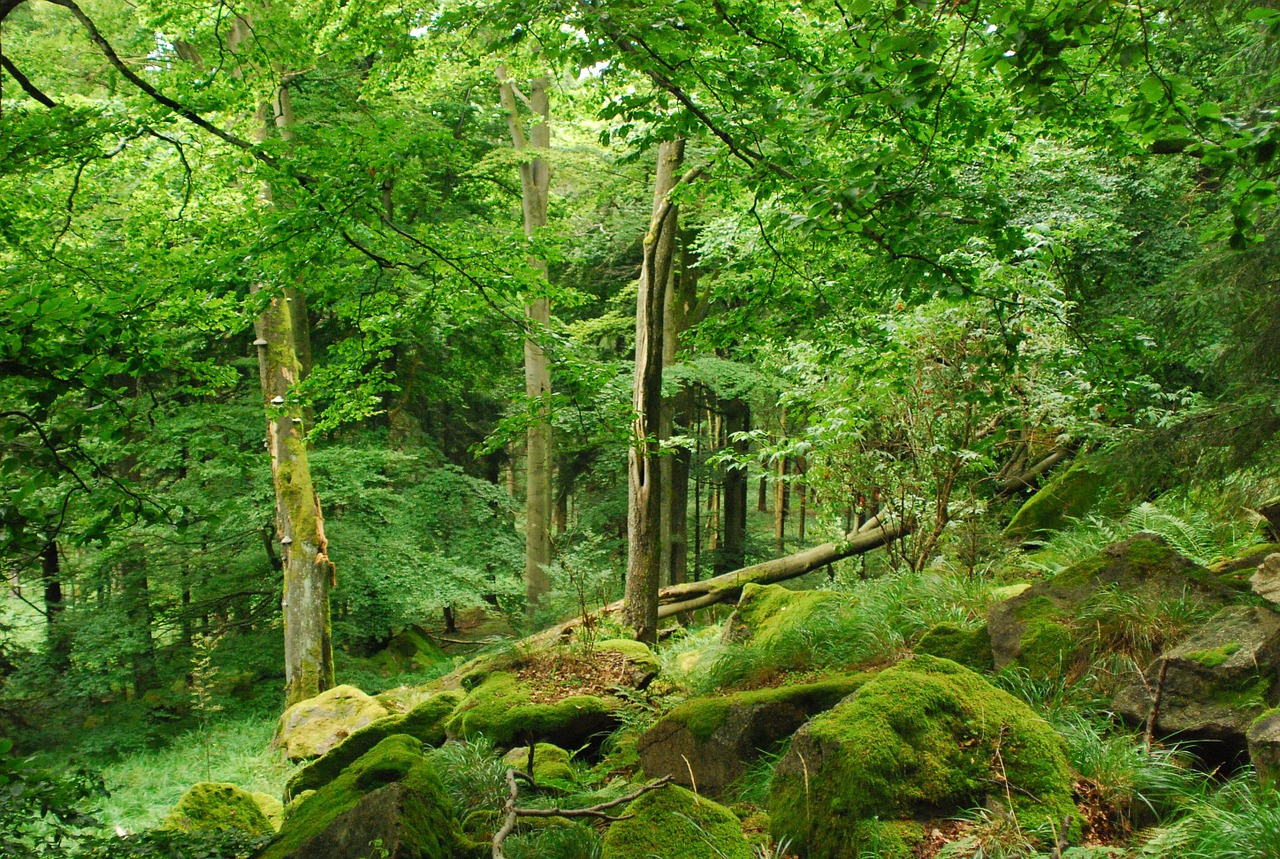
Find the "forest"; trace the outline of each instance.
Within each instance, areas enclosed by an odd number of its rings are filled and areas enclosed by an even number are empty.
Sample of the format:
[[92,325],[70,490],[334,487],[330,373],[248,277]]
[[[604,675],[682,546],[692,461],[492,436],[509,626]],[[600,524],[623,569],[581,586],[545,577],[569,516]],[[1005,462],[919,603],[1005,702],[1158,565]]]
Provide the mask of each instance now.
[[0,2],[0,859],[1280,859],[1280,5],[1271,0],[34,0]]

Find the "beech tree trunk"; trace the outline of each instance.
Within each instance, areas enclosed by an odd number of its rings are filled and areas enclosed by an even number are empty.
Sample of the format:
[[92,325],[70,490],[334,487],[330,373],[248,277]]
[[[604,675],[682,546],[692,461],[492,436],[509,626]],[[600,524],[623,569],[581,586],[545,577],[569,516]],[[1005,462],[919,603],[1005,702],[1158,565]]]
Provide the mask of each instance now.
[[[531,333],[524,341],[525,394],[534,405],[535,413],[528,429],[526,443],[526,550],[525,565],[526,611],[531,616],[551,585],[548,570],[552,557],[551,520],[552,516],[551,453],[552,438],[550,404],[551,385],[549,364],[545,351],[535,335],[548,329],[550,321],[549,299],[543,295],[528,302],[525,309]],[[519,114],[515,84],[508,76],[504,65],[497,69],[500,94],[514,148],[517,152],[547,152],[550,147],[548,80],[544,75],[531,81],[528,103],[535,118],[527,136]],[[531,238],[546,224],[549,183],[549,163],[539,154],[520,163],[524,233]],[[546,276],[545,260],[531,259],[529,264]]]
[[[748,476],[745,468],[729,467],[725,470],[723,485],[723,539],[715,570],[718,575],[741,567],[745,559],[746,524],[748,497]],[[748,443],[744,441],[732,441],[733,434],[748,431],[750,427],[750,409],[746,401],[740,399],[724,400],[722,407],[725,444],[734,448],[740,460],[745,455]]]
[[659,145],[653,209],[650,226],[643,243],[644,251],[637,301],[632,443],[628,452],[628,563],[625,587],[626,623],[633,629],[637,641],[656,643],[658,590],[661,582],[661,476],[658,432],[662,416],[663,318],[667,287],[674,256],[678,208],[670,203],[670,194],[678,182],[677,174],[683,158],[684,141],[679,139]]
[[45,547],[41,554],[41,559],[46,627],[47,652],[51,663],[54,667],[63,668],[68,664],[70,656],[70,643],[65,631],[60,628],[60,619],[65,609],[64,594],[61,578],[60,558],[56,541],[51,540]]
[[[688,580],[688,519],[689,485],[692,453],[687,447],[679,447],[662,458],[662,534],[663,570],[667,584],[678,584]],[[691,261],[692,254],[687,238],[682,247],[678,274],[673,270],[669,280],[664,302],[663,373],[676,363],[681,337],[696,303],[696,278]],[[687,427],[691,422],[693,410],[693,390],[686,385],[676,395],[664,399],[661,437],[670,438],[677,421]]]

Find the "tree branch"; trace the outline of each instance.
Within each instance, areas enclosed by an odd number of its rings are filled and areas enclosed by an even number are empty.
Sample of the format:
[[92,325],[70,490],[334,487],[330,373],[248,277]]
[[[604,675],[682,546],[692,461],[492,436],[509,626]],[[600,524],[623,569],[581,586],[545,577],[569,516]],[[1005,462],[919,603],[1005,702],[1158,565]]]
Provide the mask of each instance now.
[[36,101],[50,108],[55,108],[57,104],[32,83],[8,58],[0,53],[0,66],[11,75],[23,90]]

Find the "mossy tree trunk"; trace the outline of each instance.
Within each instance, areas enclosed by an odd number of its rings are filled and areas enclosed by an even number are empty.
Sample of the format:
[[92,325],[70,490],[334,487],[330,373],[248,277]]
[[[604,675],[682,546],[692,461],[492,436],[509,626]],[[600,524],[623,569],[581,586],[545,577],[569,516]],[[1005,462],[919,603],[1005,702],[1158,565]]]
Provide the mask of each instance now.
[[[526,446],[526,554],[525,563],[526,609],[531,616],[551,585],[548,569],[552,559],[552,520],[553,508],[551,456],[552,439],[550,401],[551,385],[549,361],[538,337],[550,324],[550,300],[543,294],[530,300],[525,307],[529,330],[524,342],[524,356],[526,396],[534,406],[534,416],[527,431]],[[520,152],[546,153],[550,147],[548,78],[544,76],[531,80],[528,102],[534,121],[527,135],[518,110],[516,85],[508,76],[506,66],[500,66],[497,71],[500,95],[514,149]],[[549,163],[540,153],[520,163],[524,233],[531,238],[546,224],[549,187]],[[531,259],[530,264],[546,278],[545,260]]]
[[626,621],[639,641],[656,642],[658,597],[661,580],[661,470],[659,464],[659,429],[662,418],[663,320],[667,286],[673,264],[678,213],[669,196],[679,180],[677,174],[683,159],[684,141],[679,139],[659,145],[652,219],[643,243],[644,251],[637,300],[632,442],[628,452],[628,563],[625,587]]

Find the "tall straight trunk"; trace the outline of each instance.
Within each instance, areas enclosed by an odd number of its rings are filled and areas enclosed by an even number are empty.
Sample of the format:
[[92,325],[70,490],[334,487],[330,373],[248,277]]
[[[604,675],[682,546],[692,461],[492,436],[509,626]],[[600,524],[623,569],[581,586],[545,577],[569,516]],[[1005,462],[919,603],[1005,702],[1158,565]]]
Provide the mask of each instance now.
[[[548,358],[536,335],[546,330],[550,323],[549,299],[544,295],[528,302],[525,309],[530,331],[524,342],[525,394],[534,405],[534,414],[526,437],[526,551],[525,564],[526,610],[531,617],[551,585],[548,569],[552,558],[551,520],[552,516],[551,453],[552,438],[550,404],[551,384]],[[501,102],[505,111],[514,149],[519,152],[545,153],[550,147],[548,77],[537,77],[531,82],[528,102],[535,120],[526,135],[518,110],[515,83],[508,78],[505,66],[500,66],[497,71]],[[531,238],[546,224],[549,183],[549,163],[539,154],[520,163],[524,233]],[[546,278],[545,260],[531,259],[529,264]]]
[[[718,575],[743,566],[745,559],[746,524],[748,496],[748,476],[745,468],[728,467],[725,472],[723,484],[723,542],[715,570]],[[722,402],[725,443],[734,449],[738,460],[743,459],[749,442],[732,440],[734,434],[747,432],[750,428],[750,408],[746,401],[736,398]]]
[[[662,514],[663,572],[667,584],[679,584],[688,580],[688,511],[689,481],[692,452],[682,445],[662,458]],[[664,301],[664,323],[663,362],[664,372],[675,364],[680,347],[680,340],[696,301],[696,277],[693,270],[690,243],[687,239],[682,243],[678,275],[673,265]],[[693,409],[693,390],[686,384],[673,396],[664,398],[661,437],[672,437],[677,420],[686,427],[690,423]]]
[[797,538],[799,546],[803,549],[805,538],[808,496],[808,489],[804,479],[807,472],[807,463],[804,457],[798,457],[796,465],[796,472],[800,479],[796,488],[798,503]]
[[626,622],[633,630],[637,641],[656,643],[658,598],[661,581],[661,477],[658,433],[662,415],[663,320],[668,280],[673,265],[678,211],[669,198],[678,181],[677,173],[683,159],[684,143],[683,139],[660,143],[650,226],[643,243],[644,252],[637,299],[632,443],[628,452],[628,563],[625,587]]
[[[267,435],[276,500],[276,532],[280,543],[283,578],[282,610],[284,619],[286,707],[314,696],[334,686],[334,675],[329,598],[335,572],[329,559],[318,497],[312,482],[305,433],[303,408],[289,396],[306,371],[300,351],[310,360],[309,321],[299,291],[291,288],[272,298],[255,323],[257,355],[266,413]],[[291,139],[294,119],[287,87],[276,90],[271,106],[272,122],[284,140]],[[264,187],[264,199],[271,200],[271,188]]]
[[70,656],[70,643],[65,632],[60,626],[60,618],[65,609],[64,593],[62,585],[60,559],[57,542],[52,539],[41,552],[41,558],[46,624],[46,644],[50,662],[54,667],[63,668],[68,664]]
[[120,567],[122,596],[129,629],[137,636],[138,644],[133,654],[132,667],[133,693],[140,696],[155,685],[155,643],[153,635],[153,613],[150,601],[149,583],[144,550],[139,544],[130,547],[128,558]]
[[785,551],[785,532],[789,503],[789,483],[787,482],[788,460],[786,456],[780,456],[777,465],[777,478],[775,482],[775,540],[776,548],[779,553]]
[[768,479],[766,473],[761,473],[758,482],[757,505],[757,511],[763,513],[768,513]]

